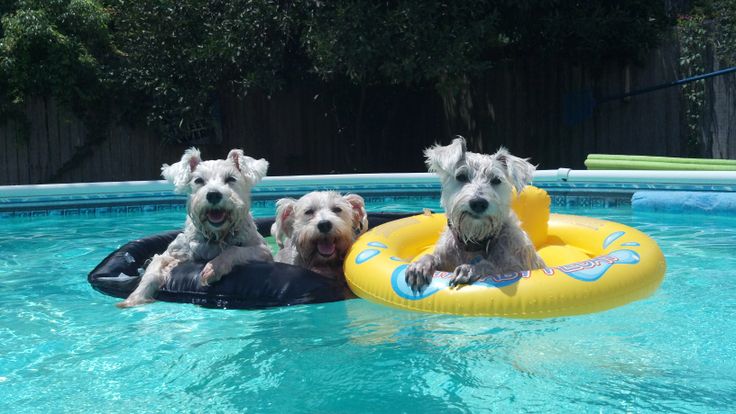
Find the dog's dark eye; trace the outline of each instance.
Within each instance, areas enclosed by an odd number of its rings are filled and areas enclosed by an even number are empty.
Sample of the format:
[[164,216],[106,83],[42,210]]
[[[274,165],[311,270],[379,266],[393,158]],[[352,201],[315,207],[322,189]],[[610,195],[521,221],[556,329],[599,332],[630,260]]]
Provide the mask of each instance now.
[[203,178],[199,177],[194,180],[195,185],[196,184],[199,185],[203,185],[204,183],[204,182]]
[[232,176],[228,176],[225,180],[225,183],[233,183],[237,181],[237,179],[236,178]]
[[338,214],[342,212],[342,209],[339,207],[333,207],[331,210],[333,213]]
[[314,210],[313,209],[309,209],[304,212],[305,215],[310,216],[314,214]]
[[465,183],[469,182],[469,178],[467,174],[465,173],[459,173],[455,178],[458,182]]
[[493,177],[490,181],[492,185],[497,185],[501,183],[501,179],[497,177]]

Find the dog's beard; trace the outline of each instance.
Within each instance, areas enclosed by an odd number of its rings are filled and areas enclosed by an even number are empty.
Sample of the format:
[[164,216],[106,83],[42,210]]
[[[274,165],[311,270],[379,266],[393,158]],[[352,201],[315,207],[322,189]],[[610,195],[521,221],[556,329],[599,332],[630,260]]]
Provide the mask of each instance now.
[[335,231],[328,234],[324,234],[317,232],[303,231],[296,234],[296,246],[297,251],[306,265],[310,268],[333,267],[341,267],[345,256],[352,243],[352,238],[343,231]]
[[206,239],[217,242],[224,241],[228,236],[233,235],[240,226],[245,217],[245,209],[236,207],[231,209],[219,207],[206,207],[196,214],[190,212],[190,216],[196,227],[203,235]]
[[480,242],[496,235],[501,230],[502,222],[498,217],[491,215],[480,215],[460,209],[458,209],[450,214],[449,221],[454,233],[465,243]]

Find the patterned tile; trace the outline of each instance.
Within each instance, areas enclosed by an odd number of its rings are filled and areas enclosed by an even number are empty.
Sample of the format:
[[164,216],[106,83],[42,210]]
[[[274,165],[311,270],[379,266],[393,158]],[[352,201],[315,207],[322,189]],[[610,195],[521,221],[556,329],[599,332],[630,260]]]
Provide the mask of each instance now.
[[[134,192],[130,193],[114,193],[49,196],[0,197],[0,218],[91,215],[122,215],[156,211],[183,211],[186,207],[186,197],[169,192],[153,192],[145,193]],[[736,187],[721,185],[698,185],[607,183],[584,184],[561,182],[539,185],[550,193],[552,208],[602,208],[606,207],[629,208],[631,204],[631,194],[640,189],[657,190],[704,191],[736,191]],[[318,185],[320,190],[330,189],[341,192],[355,192],[362,195],[368,204],[412,202],[416,203],[437,202],[440,194],[440,183],[373,183],[369,184],[340,184]],[[253,192],[252,202],[253,208],[274,209],[276,199],[287,197],[298,197],[316,188],[305,185],[300,186],[256,187]]]

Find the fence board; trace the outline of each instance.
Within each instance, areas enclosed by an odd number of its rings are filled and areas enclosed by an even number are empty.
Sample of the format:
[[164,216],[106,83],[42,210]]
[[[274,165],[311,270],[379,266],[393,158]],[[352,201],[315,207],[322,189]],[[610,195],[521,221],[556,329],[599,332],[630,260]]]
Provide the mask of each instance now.
[[12,183],[17,182],[18,178],[17,163],[17,155],[16,144],[9,128],[0,128],[0,143],[2,143],[1,151],[3,151],[0,160],[3,164],[0,168],[0,185],[6,185]]
[[10,176],[12,173],[9,157],[14,157],[15,153],[14,147],[11,150],[11,146],[8,137],[8,133],[4,130],[0,128],[0,151],[2,151],[2,154],[0,154],[0,161],[3,165],[0,165],[0,185],[6,184],[14,181]]
[[16,145],[17,152],[16,159],[18,170],[18,177],[19,183],[30,183],[30,176],[28,152],[28,141],[22,137],[19,136],[19,131],[17,125],[10,125],[10,135],[13,139]]

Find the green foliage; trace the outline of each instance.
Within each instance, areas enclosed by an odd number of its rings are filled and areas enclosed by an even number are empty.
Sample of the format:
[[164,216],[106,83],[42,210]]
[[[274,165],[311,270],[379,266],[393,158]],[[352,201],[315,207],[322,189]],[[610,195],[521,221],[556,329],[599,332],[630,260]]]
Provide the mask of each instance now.
[[708,34],[704,38],[708,46],[713,46],[717,57],[727,65],[736,65],[736,0],[695,0],[689,14],[680,16],[678,20],[678,27],[681,37],[687,38],[693,36],[697,25],[706,30]]
[[[679,16],[677,20],[677,29],[680,42],[680,68],[684,76],[692,76],[705,73],[711,67],[706,60],[706,52],[710,49],[715,52],[715,58],[719,60],[721,64],[727,66],[736,65],[736,0],[700,0],[694,2],[690,14]],[[699,152],[697,147],[701,134],[700,127],[701,117],[705,103],[705,81],[701,80],[683,85],[683,92],[686,102],[685,115],[688,134],[688,143],[691,153],[695,154]]]
[[633,60],[640,58],[642,53],[656,46],[660,39],[659,35],[671,24],[665,12],[664,1],[636,0],[610,1],[606,0],[570,1],[529,0],[523,1],[506,0],[499,2],[498,12],[502,17],[500,31],[511,40],[509,44],[518,52],[525,54],[532,53],[591,63],[599,63],[610,59]]
[[[702,15],[686,16],[679,16],[677,25],[680,42],[680,55],[679,64],[684,76],[689,77],[705,73],[705,53],[709,43],[709,34],[704,24],[704,19]],[[683,85],[682,89],[685,100],[685,114],[688,144],[688,151],[692,154],[697,154],[700,120],[705,98],[705,80],[700,80]]]
[[636,0],[571,2],[559,0],[497,0],[493,1],[389,0],[295,1],[281,0],[6,0],[0,4],[0,114],[21,108],[27,96],[52,96],[84,113],[109,109],[100,103],[113,98],[117,109],[158,126],[182,125],[207,115],[221,92],[245,95],[250,89],[275,90],[308,77],[347,80],[359,86],[382,85],[437,86],[448,90],[469,76],[487,68],[500,59],[534,55],[598,62],[613,58],[633,59],[656,44],[659,34],[667,24],[661,1]]
[[113,12],[115,26],[114,41],[123,55],[118,65],[113,68],[117,80],[130,96],[130,107],[143,109],[148,121],[156,125],[167,124],[182,125],[208,113],[216,92],[225,90],[243,94],[251,88],[274,89],[280,85],[282,63],[291,23],[289,10],[276,1],[260,0],[233,0],[229,1],[203,0],[172,1],[158,0],[139,2],[121,0],[105,1]]
[[[0,18],[4,17],[17,9],[17,0],[4,0],[0,2]],[[0,22],[0,38],[2,38],[4,34],[3,24]]]
[[487,49],[500,45],[500,38],[496,28],[498,24],[498,15],[492,2],[477,0],[457,2],[453,1],[402,1],[398,2],[349,0],[338,2],[313,2],[307,9],[303,42],[307,53],[314,63],[314,71],[324,77],[345,76],[358,84],[410,84],[436,82],[488,67],[490,60],[484,58],[483,54]]
[[643,0],[567,2],[542,0],[452,1],[423,0],[385,1],[346,0],[338,2],[314,2],[308,7],[303,42],[317,73],[325,77],[346,76],[358,84],[371,83],[407,84],[426,83],[435,84],[462,77],[489,67],[498,59],[533,55],[597,63],[614,58],[633,61],[643,52],[656,45],[660,34],[668,25],[663,2]]
[[736,65],[736,0],[714,0],[711,16],[716,25],[715,34],[717,38],[714,42],[717,55],[728,65]]
[[0,85],[3,89],[0,111],[17,113],[29,96],[54,97],[63,103],[79,110],[90,107],[98,94],[103,76],[102,67],[98,58],[106,54],[108,43],[107,14],[95,0],[20,0],[2,18],[3,36],[0,40],[0,77],[4,81]]

